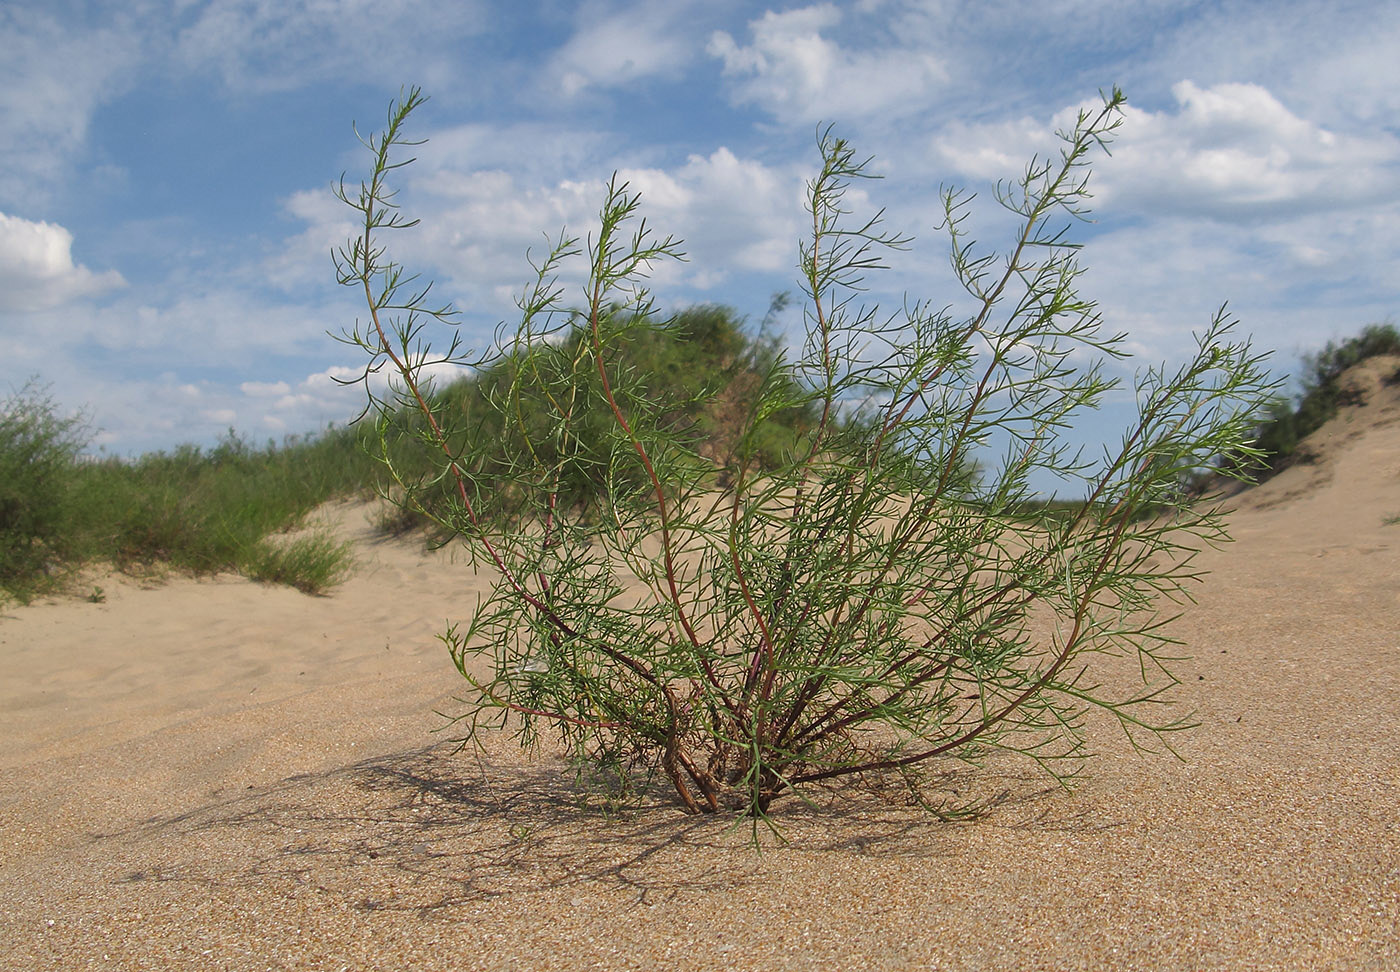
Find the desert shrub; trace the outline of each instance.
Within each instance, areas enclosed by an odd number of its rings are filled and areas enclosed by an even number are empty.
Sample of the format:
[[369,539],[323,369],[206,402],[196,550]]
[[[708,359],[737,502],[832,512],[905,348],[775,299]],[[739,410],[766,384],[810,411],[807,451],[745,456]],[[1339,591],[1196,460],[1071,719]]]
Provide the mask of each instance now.
[[77,554],[75,539],[68,525],[72,497],[70,485],[79,454],[87,442],[87,427],[83,416],[60,416],[52,400],[34,379],[0,403],[0,589],[24,600],[49,586],[56,573]]
[[339,584],[348,577],[354,566],[353,555],[349,544],[338,540],[325,530],[315,530],[308,534],[280,542],[274,538],[266,537],[240,551],[239,571],[249,578],[267,583],[286,584],[308,594],[320,594]]
[[[518,327],[492,351],[471,358],[452,340],[435,352],[436,326],[454,316],[388,256],[384,235],[415,223],[397,208],[387,178],[403,164],[404,124],[423,98],[415,88],[391,106],[385,131],[366,140],[374,159],[368,181],[339,191],[363,229],[337,253],[338,280],[362,294],[369,316],[344,336],[366,352],[366,373],[387,369],[390,385],[365,383],[391,476],[407,433],[454,495],[443,522],[496,577],[473,615],[443,636],[470,693],[460,720],[465,739],[510,726],[528,746],[546,726],[584,764],[622,775],[660,770],[689,812],[734,808],[764,818],[774,797],[823,781],[900,774],[1001,749],[1022,753],[1062,779],[1076,771],[1088,710],[1110,712],[1135,742],[1151,746],[1185,722],[1156,712],[1171,684],[1161,606],[1186,596],[1197,545],[1227,539],[1218,506],[1187,506],[1179,483],[1209,458],[1246,447],[1253,417],[1272,387],[1222,309],[1181,368],[1148,367],[1135,378],[1140,414],[1098,464],[1084,461],[1058,434],[1118,384],[1101,366],[1074,367],[1083,356],[1123,358],[1122,335],[1105,334],[1096,306],[1075,287],[1081,271],[1068,227],[1086,211],[1089,156],[1120,124],[1121,93],[1079,117],[1057,157],[1036,160],[997,197],[1020,221],[1005,252],[982,251],[967,235],[969,195],[950,189],[942,196],[953,269],[974,307],[966,318],[917,302],[890,318],[861,302],[867,278],[904,239],[884,229],[881,214],[853,214],[847,191],[870,171],[845,140],[823,130],[807,199],[812,233],[797,247],[807,334],[799,352],[766,356],[745,390],[730,448],[705,450],[693,425],[672,416],[718,403],[716,389],[687,390],[675,400],[655,391],[652,372],[627,364],[623,351],[667,330],[644,284],[651,266],[679,256],[679,242],[652,233],[629,186],[613,178],[587,241],[564,235],[534,266]],[[424,368],[442,359],[508,368],[508,378],[481,402],[511,434],[496,438],[465,435],[460,414],[435,406]],[[1086,674],[1095,655],[1128,655],[1139,663],[1144,684],[1117,695]],[[1033,477],[1045,472],[1084,483],[1084,503],[1051,513],[1034,503]],[[576,476],[602,485],[601,515],[589,516],[563,500]],[[777,415],[812,415],[811,427],[764,457]],[[561,266],[582,259],[587,281],[575,301],[557,281]],[[521,513],[505,522],[486,513],[504,491]],[[396,425],[407,408],[420,416],[410,431]]]

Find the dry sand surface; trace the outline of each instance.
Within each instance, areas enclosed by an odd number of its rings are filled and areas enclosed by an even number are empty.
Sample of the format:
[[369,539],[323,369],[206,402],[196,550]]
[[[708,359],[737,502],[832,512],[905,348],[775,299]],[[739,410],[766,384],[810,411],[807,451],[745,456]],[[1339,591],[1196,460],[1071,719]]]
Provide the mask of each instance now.
[[791,843],[752,850],[747,831],[716,818],[685,818],[661,798],[619,818],[581,809],[568,771],[549,757],[528,761],[503,744],[482,760],[445,748],[434,709],[450,709],[458,679],[434,634],[469,606],[478,583],[467,566],[403,542],[376,542],[357,507],[329,511],[360,540],[364,569],[329,598],[227,578],[148,585],[101,578],[108,599],[11,607],[0,619],[0,967],[7,969],[1400,969],[1400,525],[1384,521],[1400,513],[1400,388],[1381,384],[1380,364],[1361,377],[1369,402],[1347,410],[1313,441],[1316,460],[1236,498],[1235,545],[1206,556],[1213,573],[1175,629],[1194,658],[1181,664],[1180,698],[1202,724],[1179,742],[1184,761],[1134,755],[1112,731],[1095,736],[1102,754],[1077,792],[1064,794],[1018,764],[988,768],[967,785],[1008,791],[1008,800],[974,824],[945,824],[872,794],[828,793],[813,808],[791,799],[776,808]]

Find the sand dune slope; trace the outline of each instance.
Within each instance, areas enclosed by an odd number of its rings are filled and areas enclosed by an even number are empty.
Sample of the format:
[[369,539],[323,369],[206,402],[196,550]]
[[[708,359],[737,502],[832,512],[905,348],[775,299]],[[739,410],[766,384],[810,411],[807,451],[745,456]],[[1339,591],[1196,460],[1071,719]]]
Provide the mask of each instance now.
[[105,578],[106,603],[74,601],[9,609],[0,630],[0,968],[379,969],[1400,969],[1400,528],[1400,416],[1400,398],[1383,361],[1358,376],[1365,398],[1315,436],[1316,460],[1236,498],[1235,545],[1204,555],[1212,574],[1175,629],[1190,651],[1179,696],[1202,724],[1179,743],[1185,761],[1137,756],[1109,732],[1082,788],[1063,794],[1020,766],[991,767],[967,785],[1008,791],[1009,800],[976,824],[946,825],[875,795],[833,794],[819,806],[779,805],[789,845],[767,842],[761,856],[724,820],[686,818],[661,801],[619,817],[583,810],[567,769],[547,758],[528,761],[503,744],[483,758],[452,754],[435,732],[458,681],[436,636],[446,618],[463,614],[480,582],[463,562],[373,537],[360,507],[328,511],[360,542],[366,569],[328,598],[315,598],[230,578],[146,586]]

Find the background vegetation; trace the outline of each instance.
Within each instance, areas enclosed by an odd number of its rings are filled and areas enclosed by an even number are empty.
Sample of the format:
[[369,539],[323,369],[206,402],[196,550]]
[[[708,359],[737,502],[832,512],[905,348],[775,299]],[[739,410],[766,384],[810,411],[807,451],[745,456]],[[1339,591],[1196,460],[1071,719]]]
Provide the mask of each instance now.
[[[1357,335],[1339,342],[1329,342],[1320,352],[1304,356],[1299,392],[1294,396],[1276,398],[1257,430],[1253,445],[1262,455],[1263,469],[1256,478],[1265,479],[1300,461],[1308,460],[1299,450],[1300,443],[1336,415],[1340,407],[1349,403],[1339,381],[1344,372],[1361,362],[1380,355],[1400,355],[1400,332],[1393,324],[1370,324]],[[1241,456],[1227,458],[1227,463],[1240,464]]]
[[[559,500],[587,514],[610,491],[631,492],[643,486],[634,469],[620,478],[608,470],[612,415],[596,374],[576,369],[585,349],[577,332],[528,352],[517,346],[505,350],[470,379],[456,382],[432,393],[432,412],[440,427],[452,430],[446,448],[457,457],[473,456],[469,470],[474,481],[484,485],[474,500],[485,517],[510,520],[522,515],[521,492],[512,481],[513,470],[526,458],[563,469]],[[670,318],[632,319],[621,327],[617,351],[622,378],[655,408],[654,420],[722,467],[737,445],[754,390],[778,358],[778,341],[767,326],[787,299],[779,294],[756,332],[745,331],[744,322],[731,308],[710,304],[685,308]],[[379,416],[374,441],[364,441],[395,473],[392,509],[386,511],[384,525],[390,532],[427,526],[440,542],[452,535],[453,484],[442,476],[441,451],[424,416],[417,409],[397,408]],[[758,442],[747,443],[760,467],[769,468],[794,451],[817,420],[815,409],[798,403],[776,412]],[[563,436],[552,436],[547,428],[554,405],[540,388],[568,373],[576,378],[570,389],[578,419]],[[796,402],[803,398],[795,382],[785,378],[788,395]],[[477,448],[481,443],[496,444],[492,451]]]
[[[136,574],[169,568],[198,575],[229,571],[319,594],[342,579],[351,565],[348,547],[318,532],[288,540],[277,535],[297,529],[316,506],[337,498],[368,497],[384,486],[383,466],[370,456],[382,435],[395,440],[394,460],[429,513],[387,512],[382,525],[390,533],[427,526],[447,512],[450,497],[435,479],[433,467],[411,443],[422,418],[406,411],[390,417],[387,426],[362,425],[256,447],[232,434],[210,450],[188,445],[130,460],[85,458],[91,432],[86,416],[63,416],[40,383],[33,381],[0,403],[0,596],[23,602],[71,587],[77,567],[99,560]],[[736,422],[749,388],[777,355],[777,343],[764,321],[755,331],[733,310],[713,304],[685,309],[659,328],[635,328],[624,351],[625,365],[654,400],[667,403],[663,419],[716,453],[734,448]],[[519,451],[526,440],[488,404],[503,397],[519,378],[520,358],[509,354],[473,378],[444,385],[434,396],[434,408],[473,438],[486,437]],[[756,449],[764,463],[793,448],[814,417],[795,407],[780,414]],[[576,463],[576,477],[567,487],[571,501],[586,508],[606,486],[600,464]],[[563,445],[585,455],[601,455],[604,416],[586,415],[573,442]],[[497,516],[514,515],[510,491],[498,490],[489,498]],[[542,366],[559,367],[578,351],[575,345],[560,344]],[[593,388],[585,398],[595,410],[602,404]],[[481,469],[488,479],[500,469]]]
[[289,584],[309,593],[321,592],[344,577],[351,564],[349,547],[316,530],[290,539],[275,536],[301,526],[306,515],[323,501],[353,490],[373,469],[345,431],[256,449],[232,434],[212,450],[188,446],[131,460],[90,460],[81,454],[90,439],[84,418],[62,418],[42,388],[32,381],[0,406],[0,595],[23,602],[70,586],[77,568],[92,561],[106,561],[130,573],[149,573],[170,568],[198,575],[235,570],[255,579]]
[[[0,403],[0,596],[23,602],[69,586],[76,568],[97,560],[137,573],[169,568],[196,574],[230,571],[319,594],[343,578],[350,565],[348,550],[323,535],[305,536],[288,546],[274,536],[300,526],[309,511],[330,499],[371,496],[384,479],[381,464],[369,456],[381,430],[396,444],[395,462],[419,484],[421,502],[441,517],[447,514],[450,496],[432,482],[432,465],[403,447],[400,432],[418,426],[417,413],[400,413],[396,429],[342,428],[256,447],[232,434],[212,449],[184,446],[131,461],[86,459],[91,427],[86,415],[63,416],[39,382],[32,381]],[[779,348],[768,327],[772,314],[754,331],[730,307],[703,305],[683,310],[665,329],[637,329],[623,359],[659,400],[670,402],[669,421],[688,424],[704,450],[718,459],[733,446],[745,402],[759,376],[771,367]],[[1375,324],[1304,359],[1299,393],[1275,400],[1257,430],[1254,445],[1265,457],[1264,479],[1299,460],[1298,444],[1346,405],[1338,379],[1349,367],[1380,354],[1400,354],[1400,332],[1393,324]],[[474,378],[445,385],[435,398],[441,411],[475,419],[451,425],[502,440],[511,433],[490,402],[500,398],[518,374],[518,358],[508,356]],[[756,445],[761,462],[769,466],[797,444],[816,419],[811,409],[794,408],[782,413]],[[404,505],[387,510],[381,525],[390,533],[429,526],[434,521]],[[602,481],[580,476],[570,492],[583,505],[596,500]],[[1044,511],[1072,515],[1078,504],[1061,502]],[[556,351],[562,361],[578,349],[562,344]],[[599,411],[590,422],[600,430],[608,417]],[[499,513],[510,508],[505,496],[497,496]],[[705,399],[722,403],[702,408]]]

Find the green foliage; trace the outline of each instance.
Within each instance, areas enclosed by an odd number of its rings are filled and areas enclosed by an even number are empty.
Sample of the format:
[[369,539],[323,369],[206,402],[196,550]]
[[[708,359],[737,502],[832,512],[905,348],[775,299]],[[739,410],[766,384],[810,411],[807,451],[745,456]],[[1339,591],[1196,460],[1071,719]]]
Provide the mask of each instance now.
[[[417,480],[396,468],[407,435],[453,496],[444,520],[496,579],[470,619],[443,635],[457,668],[473,689],[460,720],[467,736],[511,726],[527,746],[547,727],[574,757],[626,789],[629,773],[660,771],[691,813],[733,808],[764,818],[774,798],[819,782],[887,772],[904,778],[945,758],[975,761],[991,749],[1014,750],[1068,780],[1079,763],[1087,710],[1113,714],[1136,743],[1159,741],[1186,722],[1154,715],[1171,684],[1160,603],[1187,597],[1199,543],[1227,540],[1219,508],[1187,505],[1180,483],[1213,457],[1246,448],[1253,416],[1273,388],[1222,310],[1199,339],[1197,354],[1179,369],[1147,368],[1135,382],[1141,414],[1099,464],[1086,463],[1059,436],[1118,383],[1097,366],[1073,368],[1083,356],[1122,358],[1122,336],[1104,334],[1096,307],[1075,288],[1081,271],[1068,227],[1086,214],[1088,154],[1112,139],[1123,101],[1116,90],[1100,111],[1081,113],[1057,157],[1035,160],[997,198],[1021,223],[1005,252],[981,251],[966,234],[969,195],[949,189],[942,200],[954,271],[975,307],[963,320],[920,302],[891,318],[862,303],[866,279],[904,239],[850,210],[849,187],[871,175],[846,142],[825,130],[807,200],[812,232],[799,248],[807,341],[791,361],[772,345],[728,404],[721,384],[666,386],[663,362],[635,360],[677,327],[658,316],[644,282],[655,264],[680,257],[679,243],[648,228],[635,193],[614,177],[587,241],[561,234],[523,291],[520,323],[495,356],[433,350],[434,326],[455,316],[386,253],[385,234],[414,225],[396,206],[388,178],[401,166],[405,122],[424,98],[414,88],[391,107],[385,132],[365,140],[374,160],[368,182],[339,190],[363,229],[336,254],[338,280],[363,296],[369,318],[344,336],[367,353],[366,374],[386,370],[393,381],[365,385],[380,434],[380,459],[411,501]],[[496,389],[459,413],[435,404],[424,368],[442,360],[505,371]],[[1061,511],[1035,507],[1031,480],[1041,472],[1084,482],[1086,502]],[[1085,675],[1095,654],[1133,658],[1144,684],[1117,695]],[[583,292],[571,301],[557,277],[575,259],[587,267]],[[729,416],[724,448],[704,447],[703,415]],[[571,502],[579,481],[604,485],[593,512]],[[488,421],[509,434],[474,437],[469,430]],[[500,493],[510,496],[511,517],[491,514]]]
[[[85,498],[80,520],[97,554],[125,569],[138,570],[159,564],[196,574],[236,570],[258,579],[289,584],[316,593],[338,581],[349,558],[348,546],[324,539],[298,542],[287,548],[267,545],[266,536],[296,527],[317,505],[345,492],[342,454],[355,455],[347,436],[328,437],[325,443],[256,448],[231,434],[212,451],[186,445],[171,453],[149,454],[133,462],[111,461],[86,465],[75,472],[75,480]],[[368,463],[358,463],[361,476]]]
[[76,565],[99,559],[131,572],[166,566],[196,574],[231,571],[317,593],[340,581],[349,565],[349,547],[319,534],[279,545],[265,538],[297,526],[312,509],[331,498],[360,490],[374,468],[351,434],[343,430],[311,441],[255,449],[232,434],[211,451],[188,446],[134,460],[81,461],[80,454],[87,442],[82,419],[59,419],[52,403],[31,384],[0,410],[0,590],[22,601],[59,586]]
[[337,585],[353,571],[354,561],[349,544],[339,541],[322,530],[284,542],[264,538],[242,553],[239,564],[241,572],[252,579],[268,583],[286,584],[308,594],[319,594]]
[[38,382],[33,380],[0,404],[0,588],[25,599],[51,586],[75,552],[68,524],[72,497],[68,479],[88,438],[83,417],[61,417]]
[[1261,454],[1266,467],[1265,475],[1272,475],[1297,461],[1299,444],[1337,414],[1340,407],[1348,404],[1338,379],[1349,368],[1377,355],[1400,355],[1400,331],[1392,324],[1372,324],[1364,328],[1360,334],[1339,343],[1330,341],[1319,353],[1305,356],[1301,390],[1295,399],[1276,398],[1268,405],[1267,418],[1258,426],[1253,445]]
[[[349,548],[320,535],[284,543],[271,536],[297,527],[309,511],[327,500],[370,492],[384,468],[369,455],[385,436],[398,441],[393,467],[404,477],[400,491],[428,510],[442,540],[451,517],[451,493],[443,489],[435,467],[414,445],[421,414],[404,410],[385,417],[383,429],[363,427],[255,447],[231,433],[213,449],[185,446],[133,460],[82,461],[87,426],[81,417],[60,419],[52,402],[33,381],[0,409],[0,588],[22,601],[62,585],[76,565],[99,559],[136,573],[163,566],[196,574],[235,570],[255,579],[319,593],[340,583],[350,566]],[[663,420],[702,449],[722,452],[734,444],[735,411],[761,367],[771,367],[777,351],[772,337],[746,333],[743,320],[728,308],[706,305],[686,309],[663,327],[637,327],[620,350],[650,399],[667,404]],[[431,396],[432,407],[461,431],[457,447],[465,449],[468,437],[500,444],[507,454],[551,447],[538,443],[540,402],[529,400],[530,383],[522,378],[523,360],[508,355],[472,377],[446,385]],[[601,452],[608,413],[595,381],[585,375],[580,407],[591,410],[564,446],[582,456]],[[792,449],[815,417],[798,406],[777,417],[761,451],[763,462]],[[578,462],[560,493],[581,510],[596,510],[598,497],[609,487],[597,472],[604,464]],[[576,344],[543,347],[527,366],[558,372],[579,352]],[[406,505],[382,524],[388,533],[422,527],[425,516]],[[487,489],[482,498],[503,519],[520,512],[508,489]],[[479,473],[487,479],[504,475],[504,465],[485,463]],[[514,402],[515,423],[492,403]],[[521,421],[531,430],[528,436],[516,429]]]
[[[588,350],[578,329],[555,340],[539,340],[528,349],[517,342],[475,374],[425,394],[428,408],[445,431],[450,452],[473,455],[473,478],[489,486],[474,499],[482,515],[508,518],[521,514],[525,486],[513,480],[513,470],[534,462],[560,471],[557,501],[590,513],[609,491],[647,489],[639,471],[609,481],[608,454],[613,418],[597,372],[578,367]],[[739,442],[751,394],[777,360],[776,340],[763,332],[751,336],[734,310],[718,305],[697,305],[680,311],[673,318],[619,321],[615,348],[621,381],[628,384],[627,393],[647,402],[658,424],[693,450],[713,458],[722,470]],[[400,514],[389,514],[384,525],[390,533],[412,528],[428,519],[441,542],[453,533],[453,484],[433,458],[441,453],[421,412],[401,403],[379,413],[375,435],[365,441],[388,457]],[[778,375],[794,404],[775,413],[751,447],[759,466],[769,468],[796,450],[817,417],[791,376]],[[554,408],[550,388],[567,385],[574,420],[556,434],[549,426]]]

